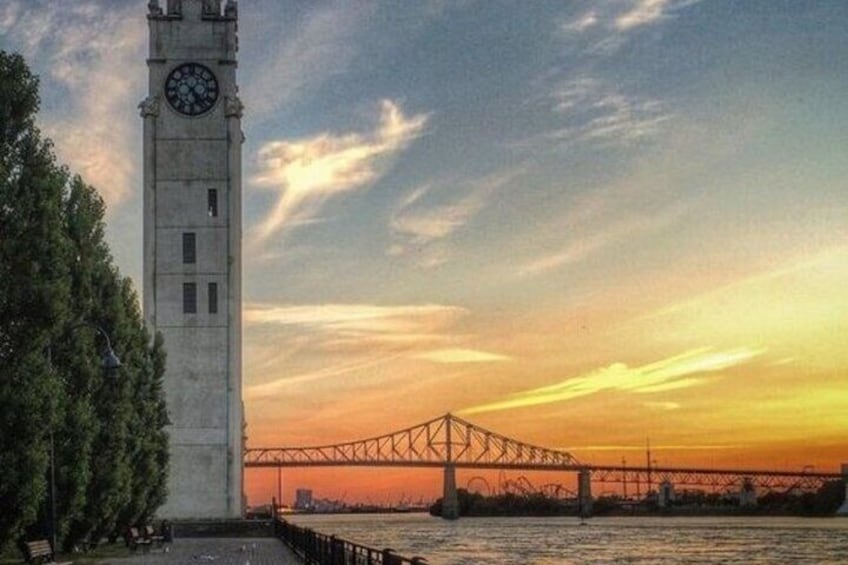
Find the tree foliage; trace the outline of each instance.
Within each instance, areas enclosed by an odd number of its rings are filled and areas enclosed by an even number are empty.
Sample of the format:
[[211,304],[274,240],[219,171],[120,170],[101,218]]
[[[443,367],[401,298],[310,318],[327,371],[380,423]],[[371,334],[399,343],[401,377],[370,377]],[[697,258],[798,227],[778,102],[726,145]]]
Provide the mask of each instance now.
[[[0,52],[0,368],[0,548],[23,533],[48,535],[50,440],[52,430],[55,457],[57,532],[65,549],[86,538],[96,538],[149,518],[164,500],[167,463],[166,416],[162,386],[164,355],[161,338],[147,333],[131,282],[121,276],[114,264],[104,237],[104,204],[96,190],[55,162],[50,141],[42,137],[34,122],[39,105],[38,82],[20,55]],[[100,359],[106,341],[97,328],[105,330],[123,364],[117,375],[105,374]]]
[[[548,496],[542,493],[533,493],[522,495],[511,493],[506,493],[489,496],[459,488],[457,494],[459,516],[550,516],[573,515],[577,512],[576,506],[567,504],[560,500]],[[430,508],[429,512],[433,515],[441,516],[443,499],[439,498]]]

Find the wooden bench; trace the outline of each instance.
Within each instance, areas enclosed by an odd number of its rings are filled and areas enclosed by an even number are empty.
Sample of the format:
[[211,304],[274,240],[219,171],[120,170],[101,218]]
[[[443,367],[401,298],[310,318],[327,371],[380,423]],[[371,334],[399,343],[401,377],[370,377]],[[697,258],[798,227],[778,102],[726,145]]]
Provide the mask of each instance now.
[[26,541],[24,544],[24,555],[26,563],[30,564],[45,565],[72,565],[72,562],[56,563],[53,550],[49,541],[45,539],[40,540]]
[[142,536],[137,528],[132,527],[127,531],[126,540],[126,544],[133,553],[141,547],[144,552],[148,551],[153,541]]
[[155,533],[155,528],[151,525],[146,525],[143,529],[144,533],[143,534],[145,539],[148,540],[157,547],[161,547],[164,542],[165,538],[163,535],[159,535]]

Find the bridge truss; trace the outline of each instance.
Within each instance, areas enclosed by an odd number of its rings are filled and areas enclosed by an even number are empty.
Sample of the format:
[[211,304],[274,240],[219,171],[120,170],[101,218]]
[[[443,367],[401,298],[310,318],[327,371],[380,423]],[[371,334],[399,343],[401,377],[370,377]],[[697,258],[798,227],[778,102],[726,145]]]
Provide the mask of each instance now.
[[607,483],[655,485],[668,481],[675,486],[693,486],[711,488],[717,490],[733,490],[738,491],[745,487],[765,491],[789,491],[794,489],[805,492],[814,491],[821,487],[825,482],[842,479],[842,475],[838,473],[827,473],[815,472],[809,469],[798,471],[711,469],[655,467],[588,466],[592,472],[592,482]]
[[560,470],[579,470],[585,466],[567,452],[541,447],[514,440],[483,428],[451,414],[448,414],[424,423],[391,433],[358,441],[313,447],[250,448],[245,450],[245,467],[365,466],[440,467],[452,465],[458,468],[478,468]]
[[568,452],[528,444],[488,430],[451,414],[447,415],[398,431],[362,440],[321,446],[305,447],[250,448],[245,450],[244,466],[250,468],[341,466],[471,468],[482,469],[572,471],[590,475],[593,483],[613,483],[651,486],[667,481],[676,486],[692,486],[725,490],[739,490],[749,488],[765,491],[792,490],[811,491],[820,488],[825,482],[842,479],[842,474],[814,472],[809,468],[799,471],[607,466],[582,463]]

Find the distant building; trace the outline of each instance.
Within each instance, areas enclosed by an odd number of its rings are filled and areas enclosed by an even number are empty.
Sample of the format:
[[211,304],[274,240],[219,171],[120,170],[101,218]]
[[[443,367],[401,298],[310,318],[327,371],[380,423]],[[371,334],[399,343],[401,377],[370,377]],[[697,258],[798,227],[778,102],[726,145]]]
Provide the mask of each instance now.
[[313,508],[313,491],[310,489],[297,489],[296,492],[295,509],[300,510],[307,510]]

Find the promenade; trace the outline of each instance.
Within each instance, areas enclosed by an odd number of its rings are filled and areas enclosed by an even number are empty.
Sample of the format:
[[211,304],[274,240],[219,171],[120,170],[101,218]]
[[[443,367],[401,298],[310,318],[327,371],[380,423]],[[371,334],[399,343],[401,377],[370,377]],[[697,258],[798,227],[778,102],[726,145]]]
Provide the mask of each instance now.
[[129,558],[112,559],[106,562],[111,565],[190,565],[194,564],[219,565],[302,565],[302,561],[287,547],[279,540],[272,538],[179,538],[161,548],[156,548]]

